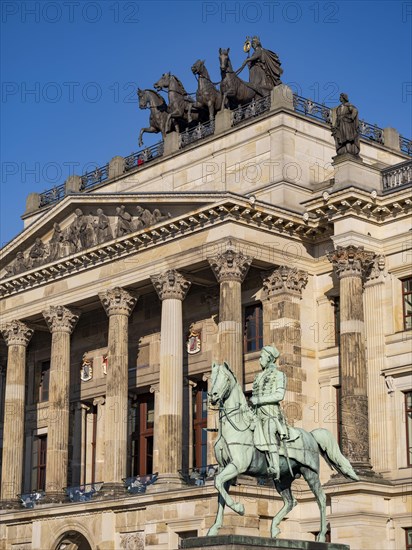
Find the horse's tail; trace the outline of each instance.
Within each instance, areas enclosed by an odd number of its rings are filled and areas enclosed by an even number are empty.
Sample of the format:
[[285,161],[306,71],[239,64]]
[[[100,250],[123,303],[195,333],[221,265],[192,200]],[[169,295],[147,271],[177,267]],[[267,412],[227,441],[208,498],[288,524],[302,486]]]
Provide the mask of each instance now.
[[341,452],[338,443],[332,434],[327,429],[316,429],[310,432],[318,444],[321,454],[330,467],[335,469],[340,474],[355,481],[360,480],[349,462]]

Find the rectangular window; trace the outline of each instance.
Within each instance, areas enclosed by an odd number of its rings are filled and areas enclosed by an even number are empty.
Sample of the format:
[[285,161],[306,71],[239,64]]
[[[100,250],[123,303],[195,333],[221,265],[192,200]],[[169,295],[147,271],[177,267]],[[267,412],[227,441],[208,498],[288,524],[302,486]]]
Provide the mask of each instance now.
[[136,401],[132,404],[129,417],[130,440],[129,461],[129,476],[141,476],[153,473],[153,444],[154,422],[154,398],[153,394],[136,396]]
[[50,361],[45,361],[41,363],[41,367],[39,383],[38,390],[38,402],[44,402],[49,400],[49,391],[50,369]]
[[407,459],[407,464],[410,468],[412,465],[412,391],[408,391],[410,392],[405,393],[405,413],[406,435]]
[[32,461],[32,490],[40,490],[44,491],[46,482],[46,466],[47,444],[47,435],[40,435],[33,438]]
[[255,304],[250,306],[245,307],[244,322],[244,352],[251,352],[260,350],[263,346],[263,317],[262,304]]
[[412,550],[412,528],[407,528],[405,529],[406,539],[406,550]]
[[193,406],[193,467],[200,468],[207,465],[207,431],[203,428],[207,428],[207,409],[208,405],[207,392],[207,382],[198,382],[196,387],[193,388],[193,398],[192,402]]
[[404,330],[412,330],[412,277],[402,280],[403,309],[403,326]]

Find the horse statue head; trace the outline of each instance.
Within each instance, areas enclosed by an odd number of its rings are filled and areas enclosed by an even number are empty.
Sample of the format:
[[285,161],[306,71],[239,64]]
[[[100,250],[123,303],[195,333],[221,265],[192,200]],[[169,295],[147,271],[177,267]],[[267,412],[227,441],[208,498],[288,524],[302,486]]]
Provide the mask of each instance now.
[[223,71],[232,70],[231,62],[229,56],[230,48],[225,49],[219,48],[219,56],[220,70]]
[[225,361],[222,366],[213,362],[212,368],[211,385],[211,389],[208,393],[209,400],[212,405],[221,404],[228,398],[237,382],[234,374],[227,363]]
[[192,65],[191,69],[193,74],[196,75],[196,74],[199,75],[203,74],[204,69],[205,65],[205,60],[201,60],[199,59]]

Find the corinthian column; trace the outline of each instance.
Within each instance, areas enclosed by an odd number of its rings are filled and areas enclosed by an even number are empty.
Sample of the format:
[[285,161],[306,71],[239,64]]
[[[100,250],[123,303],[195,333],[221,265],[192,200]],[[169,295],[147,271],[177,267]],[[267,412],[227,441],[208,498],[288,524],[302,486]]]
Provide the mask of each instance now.
[[182,303],[191,285],[180,273],[174,270],[169,270],[162,274],[152,276],[151,280],[162,303],[160,355],[159,404],[159,413],[156,440],[158,448],[158,464],[160,477],[163,481],[174,483],[180,483],[178,471],[182,468],[182,420],[183,398],[183,338],[182,315]]
[[220,286],[219,321],[218,330],[218,339],[219,347],[217,360],[221,363],[226,360],[236,376],[238,382],[243,387],[244,376],[243,369],[243,337],[242,314],[241,286],[252,262],[253,258],[245,255],[241,252],[236,252],[233,246],[229,243],[227,250],[223,253],[207,258]]
[[106,388],[105,423],[105,463],[104,474],[105,490],[114,491],[124,488],[122,480],[127,474],[128,395],[128,323],[129,317],[135,306],[138,298],[121,288],[117,287],[100,293],[99,297],[109,319],[108,344],[108,358]]
[[6,324],[1,331],[8,347],[8,354],[5,397],[3,441],[2,470],[1,491],[0,500],[15,500],[17,494],[21,493],[22,489],[23,465],[24,435],[24,421],[26,350],[33,333],[24,323],[17,320]]
[[68,453],[69,441],[69,401],[70,379],[70,336],[76,325],[80,315],[78,312],[62,306],[52,306],[42,312],[52,336],[50,367],[49,402],[48,417],[46,488],[47,497],[53,500],[60,500],[63,496],[62,488],[67,486]]
[[338,246],[334,252],[328,254],[328,258],[332,263],[340,282],[340,355],[341,377],[341,395],[342,447],[344,453],[358,472],[362,474],[371,470],[369,447],[368,401],[366,357],[365,352],[364,312],[363,303],[363,280],[371,266],[375,256],[373,252],[367,252],[361,247],[351,245],[346,247]]
[[298,404],[289,410],[289,420],[300,420],[302,411],[302,381],[304,377],[301,366],[301,338],[300,305],[303,290],[307,284],[308,278],[307,272],[286,266],[280,266],[263,279],[262,303],[263,307],[263,339],[264,345],[275,345],[281,354],[277,362],[287,376],[287,384],[288,392],[293,392],[286,397],[290,407],[291,402]]

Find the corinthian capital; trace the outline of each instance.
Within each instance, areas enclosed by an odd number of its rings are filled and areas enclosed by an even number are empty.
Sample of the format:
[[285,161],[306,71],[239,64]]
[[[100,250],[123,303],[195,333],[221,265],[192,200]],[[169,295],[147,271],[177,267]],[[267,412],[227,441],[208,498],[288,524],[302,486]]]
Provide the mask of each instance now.
[[286,266],[280,266],[279,268],[274,270],[271,274],[263,279],[263,288],[267,297],[283,292],[291,292],[300,296],[308,281],[308,274],[306,271],[300,270],[295,267],[293,268]]
[[18,320],[14,320],[8,323],[7,323],[0,329],[7,346],[18,345],[27,346],[32,336],[34,331],[31,329],[24,323]]
[[64,306],[51,306],[47,309],[42,312],[43,316],[45,319],[49,329],[51,333],[58,332],[63,332],[71,334],[75,327],[77,323],[80,316],[80,312],[76,310],[70,309]]
[[182,274],[175,270],[169,270],[164,273],[151,276],[151,280],[158,295],[161,300],[172,298],[182,300],[184,299],[192,283],[185,279]]
[[327,254],[328,260],[332,263],[336,273],[339,278],[350,277],[359,277],[364,278],[370,270],[376,256],[374,252],[365,251],[363,246],[358,246],[350,245],[346,247],[338,246],[335,251]]
[[138,296],[134,296],[124,289],[116,286],[115,288],[106,290],[106,291],[99,293],[99,297],[104,308],[108,316],[115,315],[123,315],[130,316],[130,315],[134,308],[138,299]]
[[246,276],[253,259],[252,257],[244,255],[241,251],[236,252],[230,243],[227,249],[225,252],[208,258],[209,263],[219,283],[223,281],[235,281],[242,282]]

